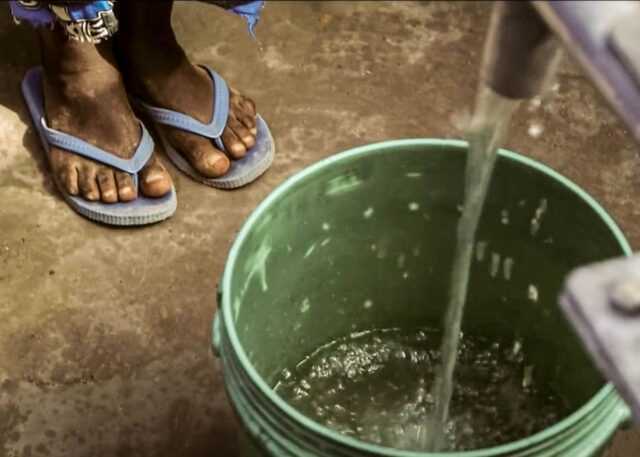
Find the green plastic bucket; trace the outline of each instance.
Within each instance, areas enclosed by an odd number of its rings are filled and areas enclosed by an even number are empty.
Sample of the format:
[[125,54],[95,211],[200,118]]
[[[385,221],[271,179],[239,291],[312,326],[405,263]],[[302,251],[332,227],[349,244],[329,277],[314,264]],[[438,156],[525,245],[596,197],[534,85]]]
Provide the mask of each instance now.
[[[535,457],[583,457],[600,455],[617,429],[630,417],[627,407],[595,370],[555,303],[567,272],[582,264],[630,253],[630,247],[612,219],[590,196],[564,177],[538,162],[508,151],[501,150],[477,237],[486,247],[486,254],[474,260],[464,325],[465,332],[521,339],[537,374],[570,402],[575,412],[552,427],[518,441],[488,449],[457,453],[430,454],[401,451],[369,444],[333,432],[297,412],[270,389],[277,375],[323,344],[349,333],[374,328],[440,326],[446,304],[457,220],[462,199],[466,143],[452,140],[421,139],[384,142],[353,149],[321,161],[292,177],[273,192],[248,219],[232,247],[219,290],[219,311],[214,322],[213,347],[221,359],[227,393],[244,427],[246,447],[243,455],[308,457],[375,456],[394,457],[431,456],[486,457],[494,456]],[[505,258],[513,259],[510,274],[502,272]],[[495,272],[496,255],[501,257],[500,270]]]

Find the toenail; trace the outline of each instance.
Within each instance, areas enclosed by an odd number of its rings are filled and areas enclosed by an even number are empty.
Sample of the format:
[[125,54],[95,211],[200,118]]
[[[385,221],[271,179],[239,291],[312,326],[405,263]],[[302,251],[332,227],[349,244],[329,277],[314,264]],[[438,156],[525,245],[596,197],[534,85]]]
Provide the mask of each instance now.
[[163,173],[149,173],[145,178],[145,183],[146,183],[150,184],[163,179],[164,177]]
[[250,131],[252,134],[257,135],[257,128],[253,127],[255,128],[251,128]]
[[226,173],[228,169],[230,164],[229,159],[225,156],[216,155],[208,158],[206,162],[206,169],[210,172],[214,173],[216,175],[220,175]]
[[209,167],[213,168],[217,165],[221,164],[222,161],[226,161],[226,157],[216,154],[214,155],[210,155],[207,159],[207,163]]

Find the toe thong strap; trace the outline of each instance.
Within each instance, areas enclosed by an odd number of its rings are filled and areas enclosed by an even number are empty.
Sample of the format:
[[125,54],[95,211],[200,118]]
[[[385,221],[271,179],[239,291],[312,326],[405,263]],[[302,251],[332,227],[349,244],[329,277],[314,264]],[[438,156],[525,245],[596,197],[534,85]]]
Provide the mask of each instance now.
[[44,133],[50,146],[54,146],[96,161],[114,168],[134,175],[141,170],[151,157],[154,149],[154,143],[152,138],[142,122],[138,121],[141,128],[141,138],[137,148],[133,156],[128,159],[124,159],[73,136],[48,127],[43,116],[41,120]]
[[206,70],[213,82],[214,88],[214,98],[212,119],[207,125],[186,114],[163,108],[155,107],[138,100],[137,102],[142,108],[155,122],[177,128],[187,132],[213,139],[218,147],[224,150],[224,147],[220,138],[227,123],[229,112],[229,89],[224,79],[209,67],[203,66],[201,67]]

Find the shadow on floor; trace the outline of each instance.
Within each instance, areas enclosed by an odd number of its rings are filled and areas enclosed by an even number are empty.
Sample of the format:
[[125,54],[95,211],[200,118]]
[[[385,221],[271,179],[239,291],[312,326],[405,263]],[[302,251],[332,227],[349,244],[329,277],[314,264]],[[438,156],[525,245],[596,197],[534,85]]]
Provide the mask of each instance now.
[[58,195],[54,183],[49,177],[49,169],[37,135],[33,128],[31,119],[21,94],[20,85],[23,76],[27,70],[33,66],[38,65],[40,61],[39,56],[40,52],[36,32],[26,24],[19,25],[15,24],[9,10],[8,6],[0,3],[0,56],[4,56],[0,61],[0,72],[4,76],[0,81],[0,105],[16,113],[21,121],[29,127],[23,136],[22,144],[32,157],[42,177],[42,187],[52,195]]

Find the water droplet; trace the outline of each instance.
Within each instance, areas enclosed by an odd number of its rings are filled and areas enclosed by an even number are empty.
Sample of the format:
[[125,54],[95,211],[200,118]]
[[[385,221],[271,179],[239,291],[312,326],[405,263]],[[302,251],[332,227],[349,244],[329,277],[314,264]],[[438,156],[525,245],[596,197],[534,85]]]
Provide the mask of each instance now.
[[539,123],[531,123],[528,129],[528,133],[531,137],[535,138],[539,138],[542,134],[544,130],[544,127]]
[[500,254],[493,252],[491,258],[490,271],[490,275],[493,279],[494,278],[496,277],[500,268]]
[[255,39],[255,43],[256,43],[259,54],[264,54],[265,52],[265,47],[262,41],[256,36]]
[[542,97],[538,96],[537,96],[535,97],[534,97],[530,100],[528,105],[528,109],[530,112],[533,111],[537,110],[542,104]]
[[366,300],[364,303],[364,308],[366,309],[370,309],[373,305],[373,301],[371,300]]
[[507,281],[511,279],[514,262],[513,258],[509,257],[508,257],[504,259],[503,267],[504,273],[504,277]]
[[530,365],[526,366],[524,370],[524,374],[522,383],[522,387],[526,389],[530,387],[533,383],[533,378],[534,366]]
[[537,234],[540,228],[543,216],[547,210],[547,199],[541,199],[539,204],[532,219],[531,218],[530,231],[531,235],[534,236]]
[[512,351],[512,355],[514,356],[518,356],[520,354],[522,347],[522,342],[519,340],[515,340],[514,343]]
[[372,217],[374,213],[374,209],[372,207],[368,207],[363,213],[363,217],[366,219],[368,219]]
[[411,212],[414,212],[419,210],[420,206],[417,202],[413,202],[409,203],[408,207]]
[[509,214],[508,210],[502,210],[501,213],[501,223],[504,225],[508,225],[509,223]]
[[478,262],[479,262],[483,261],[485,254],[487,246],[487,242],[485,241],[478,241],[476,245],[476,258]]
[[304,256],[304,258],[306,258],[310,256],[312,254],[316,247],[316,244],[314,243],[309,247]]
[[405,259],[406,259],[404,254],[400,254],[397,259],[397,266],[400,270],[401,269],[404,267],[405,263]]

